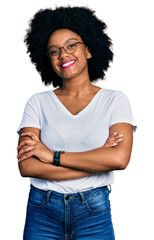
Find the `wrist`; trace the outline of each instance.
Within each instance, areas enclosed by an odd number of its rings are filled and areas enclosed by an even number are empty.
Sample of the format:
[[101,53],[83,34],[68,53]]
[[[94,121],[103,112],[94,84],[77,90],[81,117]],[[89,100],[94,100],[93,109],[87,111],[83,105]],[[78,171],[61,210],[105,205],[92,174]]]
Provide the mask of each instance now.
[[53,164],[54,154],[55,153],[51,150],[50,150],[49,163],[52,164]]

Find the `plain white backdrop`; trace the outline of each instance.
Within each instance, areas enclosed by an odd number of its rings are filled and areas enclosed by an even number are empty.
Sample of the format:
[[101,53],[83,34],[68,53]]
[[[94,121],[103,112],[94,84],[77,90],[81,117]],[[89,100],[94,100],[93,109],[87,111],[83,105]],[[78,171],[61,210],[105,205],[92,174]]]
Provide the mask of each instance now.
[[96,11],[96,15],[101,19],[105,21],[108,27],[107,32],[113,41],[114,60],[106,75],[106,80],[97,82],[97,86],[108,88],[121,90],[128,96],[138,128],[134,136],[134,141],[132,154],[130,163],[126,170],[115,172],[115,183],[112,185],[111,202],[113,221],[116,236],[116,240],[141,240],[154,239],[153,224],[154,212],[153,175],[154,169],[153,132],[154,116],[153,111],[154,95],[153,86],[154,74],[153,70],[154,48],[154,36],[153,27],[154,19],[152,1],[148,0],[144,1],[140,0],[97,0],[93,1],[83,0],[79,0],[75,2],[70,0],[33,0],[21,1],[17,0],[11,1],[5,1],[1,2],[0,27],[0,60],[1,92],[0,90],[1,132],[0,142],[1,149],[0,154],[1,158],[0,165],[0,182],[1,186],[0,209],[1,226],[0,239],[7,240],[21,240],[24,225],[29,187],[29,179],[20,177],[16,156],[17,154],[16,150],[18,139],[16,131],[20,123],[26,102],[31,95],[37,92],[45,91],[53,88],[44,86],[39,75],[30,61],[26,52],[26,48],[23,42],[29,20],[39,9],[52,8],[56,6],[65,6],[68,4],[72,6],[87,6]]

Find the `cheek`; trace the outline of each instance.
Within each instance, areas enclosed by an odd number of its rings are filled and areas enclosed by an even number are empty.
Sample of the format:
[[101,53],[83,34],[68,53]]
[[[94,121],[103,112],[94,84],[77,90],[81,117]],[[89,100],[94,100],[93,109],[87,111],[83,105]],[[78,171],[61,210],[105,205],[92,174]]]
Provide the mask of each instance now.
[[85,54],[83,57],[83,54],[81,58],[80,56],[79,63],[80,68],[85,68],[88,64],[87,57],[86,59]]
[[79,63],[83,63],[84,65],[87,64],[87,57],[88,57],[86,52],[85,49],[84,50],[79,52],[79,56],[78,59]]
[[60,71],[58,70],[59,68],[56,64],[51,62],[51,67],[53,68],[54,72],[58,73]]

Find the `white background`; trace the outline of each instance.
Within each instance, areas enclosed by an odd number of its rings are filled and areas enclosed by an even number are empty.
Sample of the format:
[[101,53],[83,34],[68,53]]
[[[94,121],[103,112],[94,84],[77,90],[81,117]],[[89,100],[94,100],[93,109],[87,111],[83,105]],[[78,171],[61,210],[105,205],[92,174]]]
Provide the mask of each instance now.
[[18,0],[11,1],[5,1],[1,2],[0,27],[0,61],[1,89],[0,93],[1,129],[1,149],[0,194],[0,212],[1,224],[0,239],[7,240],[21,240],[25,217],[26,206],[29,188],[29,179],[22,178],[19,173],[16,156],[16,150],[18,139],[16,132],[21,120],[25,104],[29,97],[36,92],[45,91],[54,88],[44,86],[39,75],[30,61],[26,53],[26,49],[23,40],[28,24],[29,19],[41,8],[69,5],[87,6],[96,11],[96,15],[107,23],[108,27],[107,32],[113,41],[114,61],[107,73],[105,81],[100,81],[96,84],[101,87],[121,90],[127,95],[130,101],[135,119],[138,125],[137,131],[134,135],[134,144],[130,163],[126,170],[115,172],[115,183],[112,187],[111,202],[114,228],[115,230],[116,240],[143,240],[154,239],[153,224],[154,209],[153,178],[154,157],[153,144],[153,130],[154,116],[153,111],[154,95],[153,86],[154,74],[153,70],[154,46],[154,36],[153,29],[154,19],[152,1],[148,0],[144,1],[140,0],[110,0],[86,1],[88,0],[77,1],[74,5],[72,0],[52,0],[30,0],[24,1]]

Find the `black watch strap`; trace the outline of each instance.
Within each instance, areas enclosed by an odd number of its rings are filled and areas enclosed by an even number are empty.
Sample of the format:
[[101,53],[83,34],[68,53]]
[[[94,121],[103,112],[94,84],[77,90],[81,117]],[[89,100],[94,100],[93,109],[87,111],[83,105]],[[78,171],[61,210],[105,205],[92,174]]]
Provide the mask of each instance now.
[[53,164],[56,166],[60,166],[60,157],[61,151],[56,151],[54,155]]

